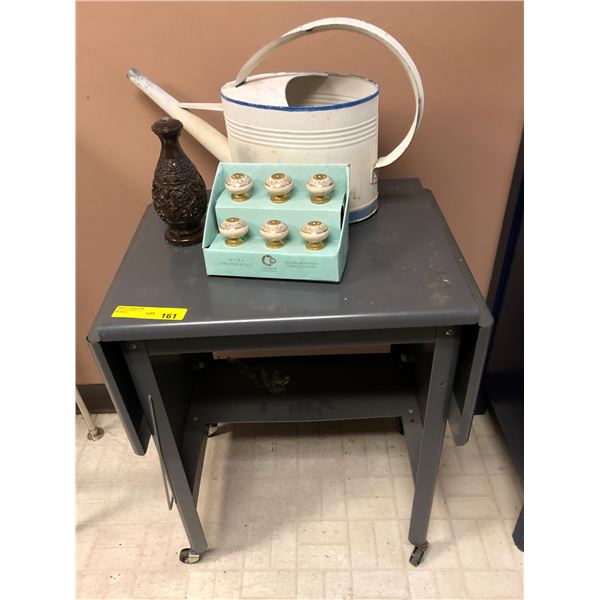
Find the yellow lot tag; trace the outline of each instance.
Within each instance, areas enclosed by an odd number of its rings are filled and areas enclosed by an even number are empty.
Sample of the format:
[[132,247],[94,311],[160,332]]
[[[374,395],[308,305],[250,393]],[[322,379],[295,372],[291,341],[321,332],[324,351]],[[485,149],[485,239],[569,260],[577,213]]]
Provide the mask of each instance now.
[[141,319],[178,321],[183,319],[187,312],[187,308],[144,307],[136,306],[123,306],[121,305],[116,307],[111,316],[114,318],[132,318]]

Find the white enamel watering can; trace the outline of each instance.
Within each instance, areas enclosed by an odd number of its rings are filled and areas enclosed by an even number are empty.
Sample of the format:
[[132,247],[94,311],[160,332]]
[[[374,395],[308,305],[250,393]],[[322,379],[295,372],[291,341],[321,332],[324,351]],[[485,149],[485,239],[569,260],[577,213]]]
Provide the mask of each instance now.
[[[350,222],[366,219],[377,210],[377,170],[397,160],[410,144],[422,118],[424,103],[423,87],[416,65],[400,43],[380,28],[360,20],[349,18],[326,18],[305,24],[286,33],[257,51],[240,70],[235,80],[224,84],[221,90],[222,102],[216,104],[179,102],[135,69],[128,71],[128,78],[170,116],[181,121],[186,131],[223,162],[298,163],[346,163],[350,165]],[[251,72],[272,50],[305,35],[333,29],[348,30],[366,35],[383,43],[402,64],[411,81],[415,102],[415,114],[408,132],[402,141],[387,155],[378,158],[378,84],[364,77],[334,73],[269,73],[250,76]],[[224,112],[228,138],[186,109],[216,110]]]

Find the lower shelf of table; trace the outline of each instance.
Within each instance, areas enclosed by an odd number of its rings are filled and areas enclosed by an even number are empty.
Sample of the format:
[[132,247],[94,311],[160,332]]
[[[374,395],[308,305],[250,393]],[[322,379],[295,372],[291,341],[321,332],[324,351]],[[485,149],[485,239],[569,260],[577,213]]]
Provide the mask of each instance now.
[[293,422],[386,417],[406,417],[419,415],[415,375],[411,364],[403,362],[398,354],[378,354],[214,360],[208,355],[201,354],[165,360],[156,359],[154,366],[168,412],[179,412],[173,404],[188,404],[188,418],[204,423],[243,422]]
[[201,458],[209,424],[271,422],[297,422],[402,417],[413,477],[417,470],[422,428],[420,408],[428,379],[430,355],[422,350],[412,357],[409,345],[402,345],[402,353],[280,357],[273,358],[215,359],[208,353],[153,357],[152,362],[162,398],[191,486],[197,488],[196,474],[198,462]]

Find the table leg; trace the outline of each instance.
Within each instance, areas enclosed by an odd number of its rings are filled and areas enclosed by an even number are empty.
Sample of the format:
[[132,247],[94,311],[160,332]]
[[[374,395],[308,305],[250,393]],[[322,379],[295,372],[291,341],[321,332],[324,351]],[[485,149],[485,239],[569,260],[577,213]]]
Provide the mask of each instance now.
[[447,416],[460,340],[456,329],[440,328],[436,335],[433,357],[427,390],[425,408],[421,415],[423,424],[419,448],[418,462],[415,475],[415,486],[409,532],[409,541],[416,546],[410,558],[411,564],[418,567],[428,546],[427,534],[437,477],[438,469],[444,438]]
[[198,562],[201,553],[207,549],[207,543],[196,507],[199,479],[204,452],[208,427],[200,427],[202,437],[198,440],[196,458],[198,464],[197,468],[190,468],[190,445],[184,440],[182,451],[184,456],[180,453],[150,359],[143,343],[123,343],[123,349],[128,367],[146,416],[147,421],[151,424],[152,434],[160,456],[166,478],[171,489],[191,548],[182,549],[179,559],[186,563]]

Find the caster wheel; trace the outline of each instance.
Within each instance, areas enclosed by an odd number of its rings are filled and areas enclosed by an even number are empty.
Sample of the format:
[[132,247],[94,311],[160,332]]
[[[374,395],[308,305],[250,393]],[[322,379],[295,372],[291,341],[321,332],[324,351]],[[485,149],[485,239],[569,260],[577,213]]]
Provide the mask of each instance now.
[[398,417],[397,420],[397,428],[398,432],[402,435],[404,435],[404,429],[403,422],[401,417]]
[[187,564],[197,564],[200,560],[200,554],[196,552],[189,548],[185,548],[180,551],[179,559],[182,563]]
[[425,553],[429,546],[428,542],[426,542],[419,546],[415,546],[409,560],[410,564],[416,567],[420,565],[423,560]]

